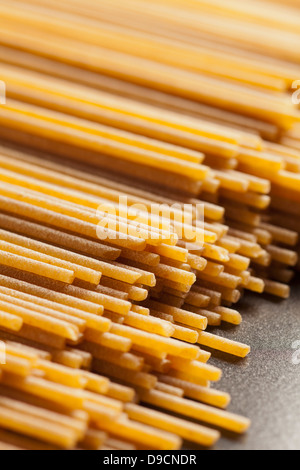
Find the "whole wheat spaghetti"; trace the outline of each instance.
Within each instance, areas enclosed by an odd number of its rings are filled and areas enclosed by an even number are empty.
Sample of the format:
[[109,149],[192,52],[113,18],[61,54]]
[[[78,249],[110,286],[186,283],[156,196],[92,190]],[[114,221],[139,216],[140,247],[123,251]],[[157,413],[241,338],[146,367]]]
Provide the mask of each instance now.
[[300,78],[299,56],[291,45],[300,41],[296,1],[255,0],[251,2],[178,0],[91,0],[87,10],[80,1],[0,0],[0,13],[4,20],[0,26],[0,78],[6,85],[6,103],[0,105],[0,338],[6,361],[0,361],[0,449],[180,450],[183,439],[208,448],[216,444],[223,430],[240,434],[248,431],[250,420],[227,410],[231,395],[212,386],[222,377],[222,370],[214,365],[214,351],[244,360],[252,346],[213,333],[209,326],[240,325],[243,319],[236,305],[246,290],[289,298],[289,285],[299,264],[300,164],[299,103],[295,104],[294,81]]

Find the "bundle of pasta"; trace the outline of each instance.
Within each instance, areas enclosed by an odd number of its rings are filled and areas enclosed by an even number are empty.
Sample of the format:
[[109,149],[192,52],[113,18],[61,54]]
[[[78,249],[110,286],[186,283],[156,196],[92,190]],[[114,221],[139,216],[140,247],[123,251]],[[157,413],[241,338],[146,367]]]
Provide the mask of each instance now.
[[[139,0],[92,0],[87,11],[78,0],[45,0],[41,6],[39,0],[0,0],[0,11],[4,20],[0,26],[1,79],[6,83],[7,103],[0,107],[0,168],[0,335],[6,354],[5,364],[0,364],[0,448],[179,449],[183,439],[205,446],[212,446],[221,434],[210,426],[241,433],[248,429],[250,420],[225,411],[231,396],[209,386],[221,378],[221,370],[208,363],[213,350],[245,358],[251,347],[205,330],[221,323],[241,324],[241,314],[233,308],[245,290],[288,297],[294,267],[298,261],[298,235],[300,155],[297,144],[300,113],[289,95],[299,67],[298,57],[290,43],[299,39],[299,23],[291,8],[273,5],[272,15],[266,2],[168,0],[147,2]],[[169,208],[168,217],[150,210],[161,203]],[[205,211],[200,221],[198,206]]]

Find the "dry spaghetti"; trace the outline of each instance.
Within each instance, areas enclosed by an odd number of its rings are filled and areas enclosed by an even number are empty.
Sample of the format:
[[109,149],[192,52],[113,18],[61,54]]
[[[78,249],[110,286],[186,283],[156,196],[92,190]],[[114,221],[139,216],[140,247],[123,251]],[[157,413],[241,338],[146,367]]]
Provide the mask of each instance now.
[[[291,90],[300,70],[298,56],[291,44],[300,40],[296,1],[258,0],[250,2],[211,0],[155,0],[150,3],[143,0],[92,0],[86,10],[79,0],[45,0],[41,6],[39,0],[0,0],[0,13],[5,20],[0,24],[0,79],[6,83],[7,103],[0,106],[0,337],[7,360],[0,362],[0,449],[180,449],[183,439],[208,447],[215,445],[223,430],[244,434],[251,424],[248,419],[227,411],[231,395],[210,386],[221,378],[222,371],[210,362],[215,350],[242,358],[249,354],[250,346],[213,333],[208,327],[229,323],[238,326],[243,320],[235,305],[246,290],[288,298],[295,267],[299,268],[300,199],[299,106],[292,103]],[[168,215],[150,212],[158,203],[169,207]],[[204,210],[203,221],[197,209],[201,206]]]

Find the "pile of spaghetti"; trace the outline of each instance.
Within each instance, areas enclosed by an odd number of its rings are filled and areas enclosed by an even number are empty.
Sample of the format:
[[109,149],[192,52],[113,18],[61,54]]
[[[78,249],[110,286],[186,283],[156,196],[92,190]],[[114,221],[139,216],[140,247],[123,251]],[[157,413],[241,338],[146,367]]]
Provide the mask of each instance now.
[[[0,106],[0,337],[4,359],[0,365],[0,449],[180,449],[183,439],[205,447],[215,444],[223,429],[243,434],[250,424],[248,419],[225,410],[231,400],[229,394],[209,386],[221,378],[221,370],[208,362],[214,350],[244,358],[251,347],[205,330],[224,322],[239,325],[242,319],[235,306],[245,290],[287,298],[299,253],[297,246],[300,227],[300,114],[294,82],[300,78],[300,34],[299,1],[175,0],[89,0],[88,7],[79,0],[0,0],[0,80],[6,84],[6,103]],[[99,220],[113,221],[103,208],[108,206],[115,210],[115,228],[99,225]],[[169,218],[149,212],[158,203],[171,208]],[[126,212],[120,201],[121,196],[132,210]],[[197,207],[204,207],[204,220],[200,220]]]

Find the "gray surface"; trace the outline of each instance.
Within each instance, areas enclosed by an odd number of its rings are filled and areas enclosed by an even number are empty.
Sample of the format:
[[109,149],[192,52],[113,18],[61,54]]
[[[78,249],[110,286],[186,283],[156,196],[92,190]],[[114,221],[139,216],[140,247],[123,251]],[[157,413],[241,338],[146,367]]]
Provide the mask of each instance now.
[[300,339],[300,278],[293,283],[291,300],[285,301],[278,301],[272,297],[247,294],[238,306],[243,316],[243,323],[238,327],[229,327],[214,331],[228,337],[252,345],[252,351],[249,357],[243,360],[233,359],[222,354],[214,355],[210,362],[223,369],[223,377],[217,387],[231,394],[232,400],[229,410],[245,415],[252,420],[252,426],[246,435],[237,438],[228,434],[223,436],[215,448],[222,450],[300,450],[300,365],[293,365],[292,360],[293,354],[292,343]]

